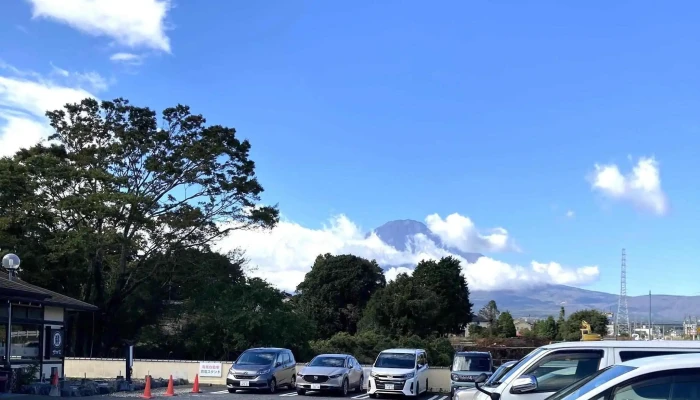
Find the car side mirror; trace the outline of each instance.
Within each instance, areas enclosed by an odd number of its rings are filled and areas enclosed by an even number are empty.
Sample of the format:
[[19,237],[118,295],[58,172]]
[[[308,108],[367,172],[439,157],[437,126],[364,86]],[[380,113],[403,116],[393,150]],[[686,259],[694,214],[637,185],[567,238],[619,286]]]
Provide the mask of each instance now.
[[282,363],[278,361],[278,362],[275,363],[275,367],[279,367],[283,364]]
[[536,377],[531,375],[522,375],[514,381],[510,391],[514,394],[518,394],[531,392],[537,390],[538,384]]
[[494,392],[490,392],[483,389],[479,386],[479,384],[485,382],[488,378],[487,374],[483,373],[479,375],[474,379],[475,387],[477,390],[485,394],[490,397],[491,400],[499,400],[501,395],[499,394],[501,393]]

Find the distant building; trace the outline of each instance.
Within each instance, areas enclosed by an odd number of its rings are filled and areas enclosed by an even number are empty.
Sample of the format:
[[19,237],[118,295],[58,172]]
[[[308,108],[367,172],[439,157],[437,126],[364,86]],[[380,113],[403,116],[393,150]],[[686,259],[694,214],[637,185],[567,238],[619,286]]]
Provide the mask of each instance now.
[[529,318],[515,318],[514,321],[517,336],[521,336],[522,332],[522,331],[527,330],[532,331],[534,326],[534,321]]
[[469,338],[469,330],[471,326],[479,326],[483,328],[487,328],[489,327],[488,320],[480,316],[472,314],[472,322],[465,327],[465,337]]

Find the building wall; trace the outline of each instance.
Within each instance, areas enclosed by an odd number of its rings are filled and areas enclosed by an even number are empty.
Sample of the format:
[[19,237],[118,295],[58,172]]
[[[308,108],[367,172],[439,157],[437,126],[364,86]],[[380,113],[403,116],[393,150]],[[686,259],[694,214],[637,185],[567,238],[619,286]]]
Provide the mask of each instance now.
[[[179,361],[141,360],[136,359],[133,366],[133,379],[144,379],[146,375],[150,375],[154,379],[162,378],[167,380],[171,374],[174,379],[186,379],[192,383],[199,370],[199,361]],[[65,363],[66,377],[73,378],[80,378],[87,377],[88,379],[115,378],[120,375],[124,375],[126,359],[66,358]],[[448,368],[438,367],[429,368],[428,381],[433,391],[449,392],[450,388],[450,373]],[[227,372],[233,363],[229,362],[222,362],[222,378],[212,378],[200,377],[199,382],[205,384],[215,384],[224,385]],[[365,367],[366,374],[369,375],[369,367]],[[304,364],[298,364],[296,368],[301,368]]]
[[[57,328],[63,328],[64,316],[64,309],[60,307],[45,306],[44,309],[44,334],[46,331],[46,327]],[[41,354],[43,362],[42,368],[40,372],[46,379],[50,379],[52,367],[58,367],[59,378],[64,376],[63,365],[62,358],[50,358],[48,359],[44,358],[44,354]],[[58,324],[52,322],[57,322]]]

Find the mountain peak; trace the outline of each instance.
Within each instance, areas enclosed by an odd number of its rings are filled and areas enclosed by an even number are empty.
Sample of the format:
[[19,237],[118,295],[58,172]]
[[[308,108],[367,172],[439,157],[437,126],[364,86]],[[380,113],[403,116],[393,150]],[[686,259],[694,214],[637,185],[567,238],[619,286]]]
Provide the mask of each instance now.
[[463,252],[445,245],[439,237],[431,231],[425,223],[419,221],[408,219],[390,221],[385,223],[367,234],[368,237],[373,231],[384,243],[400,251],[407,251],[414,242],[414,238],[418,234],[424,235],[436,245],[436,247],[446,250],[462,257],[472,264],[477,261],[482,255],[478,253]]

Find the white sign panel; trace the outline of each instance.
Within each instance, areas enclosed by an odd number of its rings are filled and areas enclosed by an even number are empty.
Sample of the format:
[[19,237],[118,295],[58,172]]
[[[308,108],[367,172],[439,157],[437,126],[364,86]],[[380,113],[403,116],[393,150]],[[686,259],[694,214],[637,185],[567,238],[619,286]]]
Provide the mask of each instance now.
[[222,363],[218,362],[199,362],[199,377],[222,377]]

